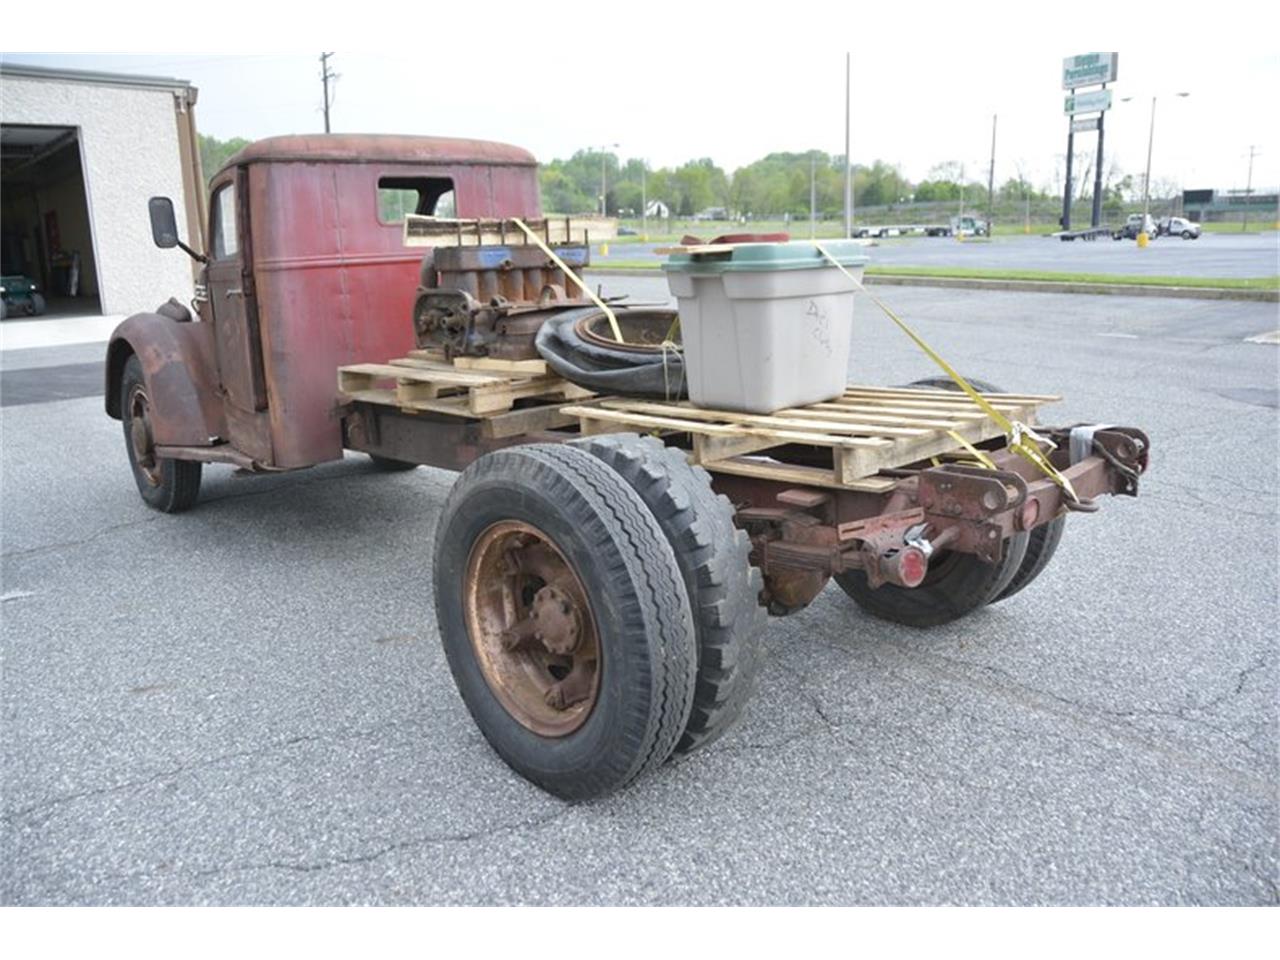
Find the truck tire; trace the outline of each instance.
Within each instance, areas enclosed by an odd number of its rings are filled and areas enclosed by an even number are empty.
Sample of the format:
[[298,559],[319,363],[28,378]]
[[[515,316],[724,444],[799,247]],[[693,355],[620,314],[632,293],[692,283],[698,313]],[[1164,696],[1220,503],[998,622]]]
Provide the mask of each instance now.
[[739,719],[752,693],[763,655],[761,636],[768,617],[758,600],[763,586],[760,572],[749,564],[750,542],[745,532],[736,528],[732,503],[714,492],[707,471],[689,464],[683,452],[667,447],[655,438],[630,434],[614,434],[578,441],[578,445],[606,463],[637,492],[658,522],[675,555],[691,605],[697,639],[697,678],[692,711],[675,753],[684,755],[714,742]]
[[[1025,557],[1009,583],[990,602],[994,603],[1012,596],[1022,590],[1038,577],[1052,558],[1060,542],[1065,524],[1065,516],[1060,516],[1049,523],[1035,528],[1029,534]],[[957,385],[948,378],[928,378],[915,381],[907,386],[927,386],[959,392]],[[982,393],[999,393],[1004,392],[1001,388],[982,380],[969,379],[969,383]]]
[[31,296],[29,310],[30,314],[34,316],[44,315],[47,307],[46,301],[43,295],[36,293]]
[[834,578],[843,591],[865,611],[881,619],[914,627],[930,627],[952,622],[991,602],[1008,584],[1019,569],[1026,552],[1029,534],[1017,533],[1005,541],[1002,559],[995,564],[985,563],[974,555],[943,551],[931,561],[924,581],[916,588],[906,588],[886,583],[875,589],[870,588],[864,571],[853,570],[835,574]]
[[[1061,516],[1031,531],[1027,543],[1027,555],[1010,581],[990,602],[997,603],[1017,593],[1040,575],[1056,553],[1066,522],[1066,516]],[[944,390],[955,390],[958,394],[961,390],[949,376],[932,376],[921,380],[916,380],[907,387],[931,387]],[[969,385],[980,393],[1005,393],[1004,389],[986,381],[969,379]]]
[[[959,393],[961,392],[958,386],[950,377],[942,376],[920,379],[901,386],[910,388],[916,387],[939,390],[948,390]],[[980,393],[1002,393],[1002,390],[986,381],[965,377],[969,384]]]
[[589,799],[613,792],[667,760],[686,727],[693,701],[697,666],[695,627],[677,561],[656,519],[626,481],[587,451],[559,444],[531,444],[499,450],[477,459],[460,475],[445,504],[436,533],[433,576],[438,625],[449,666],[463,700],[485,738],[508,766],[543,789],[566,800]]
[[190,509],[198,499],[203,465],[199,462],[156,458],[150,418],[150,403],[140,361],[136,355],[130,355],[124,367],[121,386],[121,416],[129,462],[139,493],[148,506],[165,513],[178,513]]
[[1045,568],[1056,552],[1065,527],[1066,517],[1063,515],[1030,531],[1025,557],[1014,576],[1000,593],[990,602],[994,603],[1008,598],[1019,592],[1036,579]]
[[367,454],[374,469],[383,472],[399,472],[412,470],[417,468],[419,464],[372,454]]

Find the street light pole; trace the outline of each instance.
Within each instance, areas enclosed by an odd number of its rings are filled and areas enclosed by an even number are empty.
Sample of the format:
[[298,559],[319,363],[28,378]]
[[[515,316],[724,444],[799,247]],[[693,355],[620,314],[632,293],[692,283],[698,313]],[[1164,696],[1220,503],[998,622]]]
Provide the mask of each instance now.
[[[1143,209],[1144,221],[1149,216],[1150,194],[1150,181],[1154,133],[1154,124],[1157,96],[1153,94],[1150,116],[1148,150],[1146,168],[1144,176],[1144,194]],[[1190,96],[1190,92],[1176,92],[1175,96],[1182,98]],[[1121,102],[1128,102],[1134,99],[1133,97],[1121,98]]]
[[845,141],[844,223],[844,235],[847,239],[853,236],[853,175],[852,160],[850,154],[850,107],[851,71],[851,53],[847,52],[846,57]]
[[1144,201],[1143,210],[1145,227],[1146,216],[1149,216],[1150,184],[1150,177],[1154,132],[1154,122],[1157,98],[1153,94],[1150,117],[1149,136],[1146,170],[1144,177]]
[[600,213],[602,217],[607,216],[607,149],[616,149],[620,146],[617,142],[613,144],[603,145],[600,147],[601,155],[601,182]]

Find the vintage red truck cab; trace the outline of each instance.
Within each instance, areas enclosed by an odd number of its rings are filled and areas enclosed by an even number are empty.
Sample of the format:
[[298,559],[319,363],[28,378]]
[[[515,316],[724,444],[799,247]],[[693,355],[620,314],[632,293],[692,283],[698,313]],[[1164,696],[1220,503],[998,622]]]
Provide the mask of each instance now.
[[[334,413],[334,371],[343,364],[402,355],[414,345],[411,316],[423,251],[404,247],[402,212],[468,218],[540,216],[536,159],[522,148],[485,141],[412,136],[335,134],[272,137],[252,144],[231,158],[211,180],[209,234],[192,312],[174,300],[154,312],[130,316],[113,332],[107,353],[105,396],[107,413],[118,420],[132,407],[132,459],[144,475],[198,468],[198,462],[225,462],[255,469],[292,469],[342,457],[341,423]],[[158,197],[152,206],[153,229],[164,225],[167,200]],[[138,382],[124,391],[132,357]],[[168,246],[179,246],[175,228]]]

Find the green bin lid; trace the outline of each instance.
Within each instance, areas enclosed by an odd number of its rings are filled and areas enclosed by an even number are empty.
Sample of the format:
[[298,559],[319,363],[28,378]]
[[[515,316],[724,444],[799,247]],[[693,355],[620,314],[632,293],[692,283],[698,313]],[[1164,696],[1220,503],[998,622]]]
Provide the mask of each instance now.
[[[661,265],[665,271],[704,274],[745,271],[762,272],[830,267],[830,263],[810,241],[792,241],[784,243],[749,243],[736,245],[732,251],[719,254],[674,253]],[[869,259],[864,252],[865,246],[853,240],[841,239],[820,241],[825,249],[845,268],[864,266]]]

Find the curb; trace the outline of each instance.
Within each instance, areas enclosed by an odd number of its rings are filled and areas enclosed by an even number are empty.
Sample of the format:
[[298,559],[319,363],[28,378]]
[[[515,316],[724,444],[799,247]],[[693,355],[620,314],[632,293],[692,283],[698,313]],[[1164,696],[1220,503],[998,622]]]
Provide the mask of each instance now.
[[[1187,299],[1228,300],[1258,302],[1280,302],[1280,290],[1113,284],[1005,279],[933,277],[876,274],[865,277],[865,282],[871,285],[907,286],[1024,292],[1156,297]],[[661,270],[644,268],[589,268],[584,273],[603,276],[662,276]]]

